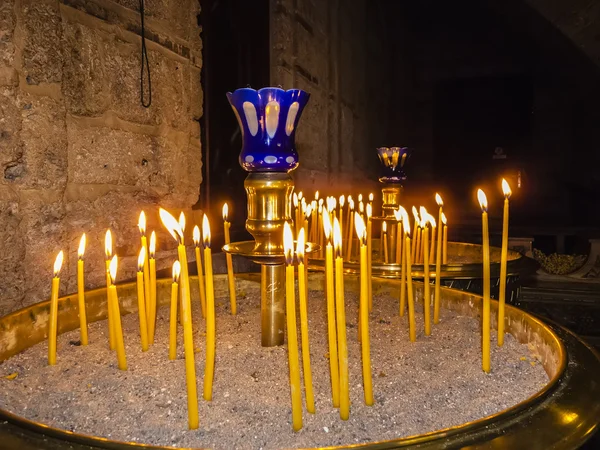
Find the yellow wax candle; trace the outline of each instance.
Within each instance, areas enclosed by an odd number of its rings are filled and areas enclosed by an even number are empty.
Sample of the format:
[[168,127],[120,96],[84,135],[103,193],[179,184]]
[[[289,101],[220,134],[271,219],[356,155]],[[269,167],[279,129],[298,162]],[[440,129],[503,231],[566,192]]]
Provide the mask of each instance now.
[[148,324],[149,343],[153,345],[154,341],[156,322],[157,307],[156,294],[156,262],[155,258],[156,244],[156,235],[154,230],[151,235],[149,248],[150,256],[148,260],[149,264],[149,276],[150,296],[149,301],[150,315],[149,313],[150,320]]
[[372,381],[370,351],[368,315],[368,288],[369,282],[368,275],[367,234],[365,228],[364,222],[360,216],[355,217],[356,230],[360,246],[360,290],[359,311],[360,335],[362,363],[363,386],[365,405],[372,406],[374,402],[372,387]]
[[293,430],[298,431],[303,427],[301,388],[299,362],[296,322],[295,293],[295,282],[293,260],[293,237],[290,225],[286,222],[284,225],[284,249],[286,261],[286,308],[287,330],[288,361],[289,367],[290,390],[291,396]]
[[397,264],[401,264],[402,244],[403,241],[402,236],[403,236],[402,229],[402,225],[400,221],[398,221],[396,225],[396,234],[397,238],[396,243],[396,252],[394,262]]
[[[292,213],[294,220],[294,226],[296,234],[299,232],[300,223],[299,220],[299,209],[298,196],[296,192],[293,192],[292,197],[292,209],[293,207]],[[226,203],[223,207],[224,211]]]
[[350,201],[349,205],[350,211],[348,227],[348,234],[346,252],[346,259],[351,260],[353,240],[352,235],[354,227],[354,203]]
[[[304,260],[305,240],[303,228],[301,229],[297,239],[296,253],[298,262],[298,285],[300,309],[301,336],[302,348],[302,359],[305,390],[306,404],[306,408],[309,413],[315,413],[315,407],[313,390],[308,329],[307,291],[306,274]],[[324,222],[330,216],[325,213]]]
[[[440,307],[440,299],[441,277],[442,246],[442,233],[441,230],[438,234],[437,242],[436,261],[436,270],[434,298],[434,310],[433,323],[435,324],[439,323]],[[443,215],[440,211],[440,217]]]
[[78,305],[80,324],[80,337],[81,345],[88,345],[88,334],[85,304],[84,266],[84,262],[83,258],[86,245],[86,236],[84,232],[80,240],[78,251],[77,279],[78,299]]
[[326,270],[326,295],[327,309],[328,331],[329,356],[332,396],[332,403],[335,408],[339,407],[339,372],[338,359],[335,303],[334,276],[333,247],[331,243],[331,224],[327,219],[324,223],[324,230],[327,242],[326,247],[326,256],[325,260]]
[[59,274],[62,266],[64,255],[62,249],[56,257],[54,265],[54,276],[52,280],[50,306],[48,340],[48,365],[56,365],[57,331],[58,298],[60,283]]
[[498,324],[497,328],[498,332],[498,345],[502,346],[504,342],[504,327],[506,286],[507,268],[508,237],[509,215],[509,199],[511,195],[511,191],[510,187],[504,178],[502,181],[502,187],[505,198],[504,202],[503,219],[502,239],[499,290],[498,317]]
[[437,227],[432,224],[431,229],[431,237],[429,249],[429,260],[433,262],[435,255],[435,250],[436,232],[436,228]]
[[417,235],[417,231],[420,225],[420,219],[418,213],[418,212],[415,206],[412,207],[412,212],[414,217],[413,234],[414,239],[412,241],[411,255],[412,261],[416,261],[415,257],[417,256],[415,250],[417,242],[416,239]]
[[[344,295],[343,260],[341,250],[341,231],[339,227],[339,223],[336,218],[334,221],[334,231],[333,236],[336,256],[335,261],[335,273],[336,303],[337,325],[338,351],[340,382],[340,416],[342,420],[348,420],[350,403],[349,394],[348,355],[346,335],[346,325]],[[354,222],[351,215],[350,223]]]
[[149,334],[149,342],[153,344],[153,327],[151,324],[153,323],[151,315],[152,314],[150,289],[149,256],[149,251],[146,233],[146,218],[145,213],[143,210],[140,214],[138,222],[138,226],[141,236],[141,246],[145,248],[145,258],[143,270],[144,282],[144,297],[146,304],[146,309],[148,328]]
[[490,283],[490,267],[489,242],[487,205],[487,199],[483,191],[479,188],[478,193],[478,198],[482,211],[482,230],[483,252],[483,294],[482,317],[482,369],[486,372],[490,373]]
[[127,370],[127,366],[124,341],[121,323],[121,319],[117,293],[115,282],[116,281],[117,263],[117,256],[114,255],[110,263],[109,270],[111,279],[111,283],[108,289],[110,308],[112,309],[114,329],[115,331],[115,341],[118,365],[119,370]]
[[[311,202],[311,230],[312,242],[317,242],[317,216],[318,210],[317,206],[318,206],[316,201]],[[318,190],[317,193],[318,195]]]
[[423,244],[422,237],[423,231],[421,227],[418,227],[417,230],[417,238],[416,236],[417,241],[416,248],[417,246],[416,254],[417,252],[416,258],[416,262],[417,264],[422,262],[423,250]]
[[[439,209],[437,225],[439,228],[437,238],[437,252],[440,252],[441,250],[440,244],[442,240],[443,226],[442,228],[443,220],[442,222],[443,208],[443,200],[441,196],[437,193],[435,195],[436,204],[439,206]],[[434,240],[432,236],[432,238],[432,247]],[[434,321],[434,323],[438,323],[436,322]]]
[[366,207],[367,224],[366,227],[367,265],[368,293],[368,309],[370,313],[372,310],[372,224],[371,220],[372,214],[372,206],[369,202]]
[[137,284],[138,311],[140,326],[141,347],[144,352],[148,350],[148,342],[149,336],[147,322],[146,308],[144,286],[143,267],[146,257],[146,248],[142,246],[138,258],[138,269],[136,278]]
[[186,250],[183,240],[183,231],[180,225],[174,217],[164,209],[160,208],[159,213],[163,223],[170,233],[178,242],[178,256],[181,268],[180,282],[181,302],[183,320],[184,342],[184,349],[186,372],[187,400],[188,412],[188,425],[189,429],[197,429],[199,425],[197,389],[195,369],[195,356],[194,351],[190,293]]
[[[225,253],[228,278],[228,284],[230,300],[231,314],[236,315],[237,311],[235,281],[233,270],[232,257],[231,253]],[[227,203],[225,203],[222,210],[224,222],[224,238],[225,244],[230,244],[230,222],[226,219],[228,219],[228,207]],[[297,205],[297,199],[296,202]]]
[[388,263],[389,260],[388,255],[387,231],[387,222],[384,221],[382,225],[382,235],[383,247],[383,251],[384,263]]
[[109,269],[112,256],[112,235],[110,230],[107,230],[105,237],[105,251],[106,259],[105,264],[106,276],[107,298],[107,323],[109,331],[109,348],[114,351],[115,347],[115,333],[114,329],[112,309],[110,306],[108,295],[108,289],[111,283],[110,274]]
[[[346,199],[344,195],[339,196],[339,211],[336,217],[337,217],[340,225],[340,229],[342,234],[343,237],[344,235],[344,223],[343,218],[344,210],[344,206],[346,202]],[[343,240],[342,242],[342,247],[343,245]]]
[[443,226],[443,248],[442,253],[443,251],[442,260],[442,264],[447,264],[447,257],[448,237],[447,220],[445,214],[443,213],[441,214]]
[[202,227],[204,251],[204,259],[206,271],[205,281],[206,283],[206,305],[207,309],[206,314],[206,356],[204,380],[204,399],[208,401],[212,400],[212,390],[214,375],[216,340],[215,315],[214,285],[213,278],[211,243],[211,238],[210,227],[208,217],[204,214]]
[[169,348],[169,360],[176,360],[177,344],[177,319],[178,297],[179,283],[178,283],[181,270],[181,266],[179,261],[175,261],[173,265],[172,274],[173,279],[171,291],[170,316]]
[[405,237],[405,247],[406,249],[405,254],[406,260],[405,259],[406,270],[406,274],[407,292],[409,324],[409,337],[411,342],[416,341],[416,327],[415,320],[414,301],[412,277],[412,273],[411,252],[408,250],[411,248],[410,229],[408,214],[404,210],[403,218]]
[[429,253],[428,249],[429,243],[429,228],[427,222],[431,217],[427,214],[421,216],[424,221],[422,225],[423,232],[422,233],[424,246],[426,250],[424,253],[424,293],[423,297],[424,305],[424,332],[427,337],[431,334],[431,314],[430,307],[431,303],[430,284],[430,280]]
[[200,228],[196,225],[193,230],[193,240],[195,247],[195,254],[196,264],[198,275],[199,286],[200,300],[202,315],[205,319],[206,315],[206,298],[204,277],[203,270],[202,260],[200,250]]

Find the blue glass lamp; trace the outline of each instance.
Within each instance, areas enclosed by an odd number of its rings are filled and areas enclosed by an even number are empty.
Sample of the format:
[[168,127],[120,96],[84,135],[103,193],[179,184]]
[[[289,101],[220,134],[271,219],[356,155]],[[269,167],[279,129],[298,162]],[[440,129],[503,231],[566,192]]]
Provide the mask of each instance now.
[[382,165],[381,174],[379,181],[383,183],[401,183],[406,180],[406,174],[404,171],[404,167],[412,152],[408,147],[381,147],[377,149],[379,159]]
[[295,132],[303,110],[311,95],[304,91],[297,89],[284,90],[280,88],[267,87],[257,90],[246,88],[238,89],[232,93],[227,93],[227,97],[238,120],[242,135],[242,148],[239,158],[240,165],[248,172],[288,172],[294,170],[299,164],[297,152],[295,146]]

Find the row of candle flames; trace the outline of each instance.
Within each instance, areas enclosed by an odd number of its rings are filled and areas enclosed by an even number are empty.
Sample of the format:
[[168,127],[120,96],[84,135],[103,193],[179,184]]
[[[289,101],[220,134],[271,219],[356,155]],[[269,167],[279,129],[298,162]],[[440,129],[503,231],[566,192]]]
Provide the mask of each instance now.
[[[348,226],[345,233],[342,225],[344,197],[340,197],[337,212],[335,198],[319,199],[317,193],[309,205],[301,194],[293,194],[293,213],[297,234],[295,251],[293,231],[289,223],[284,225],[284,249],[286,265],[286,301],[287,341],[293,428],[296,432],[302,428],[302,407],[296,318],[295,275],[297,270],[304,384],[307,412],[315,413],[310,362],[307,310],[307,274],[305,260],[305,235],[320,243],[325,251],[325,266],[329,359],[333,405],[340,410],[341,419],[348,420],[350,407],[344,293],[344,235],[347,259],[352,255],[353,227],[358,238],[360,269],[360,284],[358,337],[361,347],[364,400],[367,405],[373,404],[368,318],[372,308],[371,275],[372,193],[365,209],[360,197],[358,211],[354,211],[352,197],[348,198]],[[444,223],[445,232],[437,235],[437,252],[434,247],[436,221],[422,206],[419,217],[413,207],[417,232],[413,241],[408,213],[401,205],[395,214],[398,237],[395,262],[401,263],[400,316],[404,315],[408,303],[409,341],[416,341],[416,331],[411,263],[421,257],[426,268],[436,257],[436,280],[433,301],[433,323],[439,323],[440,289],[440,267],[442,259],[446,260],[447,231],[441,196],[436,194],[440,222]],[[173,277],[170,308],[169,359],[176,359],[177,313],[183,326],[189,429],[197,429],[199,424],[189,280],[186,250],[184,242],[185,216],[181,213],[178,220],[161,207],[159,214],[163,224],[178,243],[178,259],[173,265]],[[206,320],[206,354],[203,397],[211,401],[215,358],[215,310],[210,227],[208,219],[204,214],[202,226],[204,269],[200,252],[200,228],[196,225],[193,231],[202,315]],[[152,231],[149,246],[146,237],[146,218],[142,211],[138,224],[141,234],[141,248],[138,259],[137,286],[138,308],[142,352],[154,341],[156,314],[156,267],[155,262],[156,234]],[[111,350],[116,350],[119,369],[126,370],[127,366],[116,286],[117,256],[112,254],[112,233],[107,229],[105,240],[108,311],[109,345]],[[482,370],[490,372],[490,273],[487,198],[480,188],[478,198],[482,211],[483,259]],[[508,222],[508,202],[511,192],[506,180],[501,180],[505,197],[501,265],[498,328],[498,345],[502,346],[504,337],[504,300],[506,277]],[[48,364],[56,365],[56,349],[59,278],[63,257],[62,250],[55,260],[51,294],[48,340]],[[85,303],[83,258],[86,244],[85,232],[79,243],[77,276],[81,345],[88,343]],[[430,270],[424,270],[424,335],[431,334],[431,315]],[[237,311],[231,255],[227,254],[228,282],[232,315]],[[230,241],[227,203],[223,208],[225,243]],[[382,245],[384,256],[387,242],[382,228]],[[429,227],[433,231],[429,248]],[[404,244],[400,236],[400,229],[404,235]]]

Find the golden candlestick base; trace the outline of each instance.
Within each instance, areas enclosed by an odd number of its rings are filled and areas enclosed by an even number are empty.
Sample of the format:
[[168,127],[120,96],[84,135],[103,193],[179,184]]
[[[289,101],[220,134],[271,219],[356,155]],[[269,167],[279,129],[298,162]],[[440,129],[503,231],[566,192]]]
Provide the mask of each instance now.
[[401,184],[386,183],[382,189],[382,217],[374,218],[371,220],[384,220],[388,222],[388,230],[387,234],[388,246],[388,251],[390,256],[390,260],[394,261],[396,253],[396,247],[398,244],[398,231],[398,223],[395,218],[394,211],[397,211],[400,205],[400,200],[403,187]]

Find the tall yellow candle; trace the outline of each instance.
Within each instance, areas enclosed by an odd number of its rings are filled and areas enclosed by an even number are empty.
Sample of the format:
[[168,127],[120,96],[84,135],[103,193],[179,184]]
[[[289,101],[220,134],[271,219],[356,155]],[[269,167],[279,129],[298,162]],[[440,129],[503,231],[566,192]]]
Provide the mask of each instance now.
[[498,320],[498,324],[497,328],[498,332],[498,345],[502,346],[504,342],[505,301],[506,291],[507,265],[508,239],[509,213],[509,199],[512,193],[507,181],[503,178],[502,185],[503,193],[505,197],[504,203],[503,218],[501,257],[499,288]]
[[[231,313],[232,315],[236,315],[237,311],[236,294],[235,281],[233,269],[232,256],[230,253],[225,253],[227,270]],[[230,244],[230,223],[228,220],[228,206],[226,202],[223,206],[222,211],[224,223],[224,238],[225,244]]]
[[[292,197],[292,216],[294,219],[294,226],[296,234],[299,232],[300,225],[299,216],[299,201],[298,196],[296,192],[293,192]],[[222,207],[225,208],[225,205]]]
[[349,213],[348,234],[346,252],[346,259],[351,260],[353,241],[352,237],[354,226],[354,202],[349,200],[349,207],[350,215]]
[[88,334],[85,301],[84,267],[84,262],[83,257],[85,252],[86,242],[86,236],[84,232],[80,240],[78,251],[77,278],[78,300],[78,305],[80,324],[80,337],[81,345],[88,345]]
[[367,234],[363,219],[357,214],[355,220],[356,231],[360,247],[360,289],[359,312],[361,351],[364,398],[366,405],[372,406],[374,402],[373,396],[371,366],[370,352],[368,302],[368,286],[370,283],[368,271],[367,238]]
[[483,299],[482,322],[483,327],[482,332],[482,369],[486,372],[490,372],[490,285],[490,266],[488,220],[487,210],[488,206],[486,195],[480,188],[478,191],[478,198],[482,212],[482,230],[483,252]]
[[293,261],[293,236],[290,225],[287,221],[284,225],[284,249],[286,261],[286,303],[287,337],[289,373],[292,413],[293,430],[298,431],[303,427],[301,390],[297,333],[296,323],[295,290],[295,281]]
[[[438,205],[439,209],[438,215],[437,226],[439,229],[437,235],[437,247],[436,251],[439,252],[442,250],[440,245],[442,240],[442,236],[443,230],[442,224],[443,204],[444,206],[443,200],[439,193],[436,193],[435,196],[436,204]],[[432,236],[432,248],[434,240]],[[431,259],[433,259],[433,255],[432,257]]]
[[195,255],[199,286],[200,300],[202,315],[205,319],[206,315],[206,297],[204,277],[202,260],[200,250],[200,228],[196,225],[193,230],[193,240],[195,248]]
[[[402,244],[403,240],[402,238],[403,234],[402,229],[402,224],[400,220],[401,219],[396,218],[397,221],[395,227],[396,225],[396,237],[397,235],[396,244],[396,250],[394,262],[397,264],[401,264]],[[393,213],[398,213],[398,210]]]
[[169,360],[176,360],[177,346],[177,319],[178,299],[179,283],[178,283],[181,270],[181,266],[179,261],[175,261],[172,270],[172,279],[173,279],[171,291],[170,314],[169,350]]
[[[308,331],[308,317],[307,294],[306,274],[304,261],[305,241],[304,230],[300,228],[300,232],[297,238],[296,252],[298,263],[297,272],[298,270],[298,288],[299,294],[302,352],[302,358],[306,404],[306,408],[309,413],[315,413],[315,406],[313,390],[309,340]],[[325,213],[323,221],[327,220],[329,215]]]
[[[399,264],[401,264],[401,275],[400,290],[399,315],[403,318],[406,307],[406,264],[405,262],[406,258],[405,256],[407,249],[410,253],[410,248],[405,245],[401,245],[401,256],[399,260]],[[404,235],[404,228],[405,230],[404,219],[405,215],[407,216],[406,210],[401,206],[400,206],[396,216],[398,221],[402,224],[402,231]],[[402,242],[402,235],[398,233],[398,240]]]
[[428,337],[431,333],[431,314],[430,307],[431,303],[430,284],[430,278],[429,255],[428,249],[429,243],[429,229],[427,221],[429,220],[429,214],[421,215],[421,216],[424,221],[422,224],[422,234],[424,247],[427,249],[424,253],[423,258],[424,256],[424,292],[423,296],[424,308],[424,334]]
[[149,342],[153,343],[153,328],[149,327],[152,322],[152,309],[150,304],[151,300],[150,288],[149,255],[148,241],[146,235],[146,218],[145,213],[143,210],[140,214],[138,222],[138,226],[141,236],[141,246],[145,248],[145,259],[143,276],[144,274],[144,297],[146,304],[146,309],[148,328],[149,334]]
[[[318,205],[316,200],[311,201],[311,224],[310,222],[311,230],[312,242],[316,242],[318,241],[317,230],[317,221]],[[318,196],[318,190],[316,195]]]
[[110,286],[111,282],[109,269],[112,256],[112,235],[110,230],[107,230],[105,236],[105,253],[106,257],[105,264],[106,275],[107,297],[107,323],[109,331],[109,348],[114,351],[115,347],[115,331],[114,329],[112,309],[110,306],[110,302],[108,296],[108,289]]
[[183,239],[183,231],[178,221],[168,212],[160,207],[159,213],[163,223],[170,233],[178,242],[178,256],[181,267],[180,286],[181,301],[183,321],[184,341],[184,349],[186,372],[187,400],[188,412],[188,427],[191,429],[197,429],[199,425],[197,389],[195,369],[195,356],[194,351],[190,293],[186,251]]
[[429,250],[429,260],[433,262],[435,255],[435,251],[436,231],[436,226],[433,226],[433,224],[431,224],[431,236]]
[[54,276],[52,280],[50,306],[48,338],[48,365],[56,365],[57,332],[58,297],[60,283],[59,274],[62,266],[64,255],[62,249],[56,257],[54,265]]
[[333,247],[331,241],[332,228],[328,217],[324,222],[324,231],[326,238],[326,254],[325,258],[326,280],[326,293],[327,311],[328,331],[329,359],[332,395],[332,403],[335,408],[339,407],[339,398],[340,394],[339,387],[339,367],[337,343],[336,320],[335,303]]
[[416,341],[416,327],[415,318],[414,301],[412,277],[412,271],[411,252],[407,249],[411,249],[410,228],[408,215],[404,210],[403,219],[405,238],[405,249],[406,247],[405,255],[406,275],[408,308],[409,330],[409,338],[411,342]]
[[417,242],[416,238],[417,234],[417,231],[420,225],[420,219],[418,213],[418,212],[415,206],[412,206],[412,211],[414,218],[413,231],[414,229],[413,235],[414,239],[412,241],[411,255],[412,261],[416,261],[416,246]]
[[[337,217],[340,225],[340,229],[343,237],[344,235],[344,222],[343,218],[344,210],[344,206],[346,202],[346,197],[342,194],[339,198],[339,203],[338,201],[339,208],[339,212],[336,217]],[[342,241],[342,245],[343,247],[343,243]]]
[[156,291],[156,261],[155,257],[156,247],[156,234],[153,230],[150,240],[149,249],[150,256],[147,261],[149,262],[149,280],[150,292],[149,304],[150,312],[149,314],[150,320],[148,324],[149,344],[153,344],[154,342],[157,310]]
[[[344,222],[340,221],[340,228],[342,235],[342,248],[345,252],[347,250],[348,240],[348,229],[350,222],[350,220],[354,212],[354,201],[351,195],[348,195],[347,200],[347,220]],[[342,228],[342,226],[344,223],[346,227]],[[344,244],[347,247],[344,250]]]
[[143,268],[146,257],[146,248],[142,246],[138,258],[138,268],[136,280],[137,284],[138,311],[140,326],[141,347],[144,352],[148,350],[149,334],[148,332],[147,319],[144,287]]
[[212,259],[210,226],[207,215],[204,215],[202,228],[204,251],[204,259],[206,271],[205,281],[206,283],[206,305],[207,309],[206,324],[206,356],[204,380],[204,399],[208,401],[212,400],[212,389],[214,377],[216,342],[215,307]]
[[416,246],[417,248],[416,253],[416,263],[418,264],[422,262],[423,252],[423,242],[422,237],[423,231],[421,227],[417,227],[417,234],[416,238],[417,242]]
[[110,305],[109,306],[112,310],[115,335],[115,342],[118,365],[119,370],[127,370],[127,365],[121,319],[120,310],[117,293],[115,282],[116,282],[117,264],[117,256],[113,254],[109,268],[111,283],[108,289],[109,301]]
[[372,310],[372,257],[372,223],[371,219],[372,215],[372,206],[369,202],[366,207],[366,211],[367,223],[366,227],[367,265],[366,270],[367,268],[368,294],[368,311],[371,312]]
[[388,252],[387,227],[387,223],[385,220],[382,224],[382,232],[383,252],[383,259],[385,263],[389,263]]
[[447,221],[446,217],[444,213],[441,214],[443,226],[443,245],[442,264],[447,264],[447,258],[448,236],[448,232]]
[[[438,233],[437,245],[436,258],[436,273],[435,280],[434,303],[434,308],[433,323],[435,324],[439,323],[440,307],[440,299],[441,277],[442,246],[442,234],[441,229]],[[439,215],[442,216],[443,212]]]
[[[343,259],[341,249],[341,231],[337,219],[334,219],[333,235],[334,239],[335,255],[335,277],[337,326],[338,348],[339,371],[340,377],[340,416],[342,420],[348,420],[350,403],[349,393],[348,355],[346,333],[346,319],[345,317]],[[351,217],[350,223],[354,222]]]

